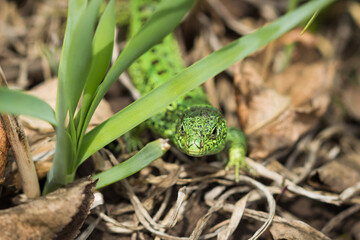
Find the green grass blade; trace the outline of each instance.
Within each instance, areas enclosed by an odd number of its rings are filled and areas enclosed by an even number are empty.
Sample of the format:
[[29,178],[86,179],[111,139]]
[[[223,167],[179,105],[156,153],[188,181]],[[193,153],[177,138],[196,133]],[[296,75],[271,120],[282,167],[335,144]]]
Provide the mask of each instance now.
[[85,121],[84,126],[87,126],[94,112],[100,101],[114,82],[124,70],[128,68],[132,62],[157,43],[168,34],[180,23],[184,16],[189,10],[195,1],[196,0],[178,0],[176,1],[163,1],[159,4],[158,8],[144,25],[138,34],[135,35],[127,44],[114,64],[109,71],[103,82],[99,87],[94,98]]
[[25,115],[41,119],[48,122],[55,127],[57,126],[57,122],[55,118],[55,113],[51,106],[44,101],[40,99],[22,92],[8,89],[6,88],[0,88],[0,112],[6,113],[10,113],[16,115]]
[[75,170],[73,170],[74,151],[73,147],[74,145],[71,139],[71,137],[66,130],[64,126],[60,125],[59,126],[56,131],[56,150],[54,156],[53,164],[48,172],[44,188],[42,194],[45,195],[55,190],[60,187],[65,185],[73,181],[75,176]]
[[[59,86],[62,84],[63,85],[65,84],[66,74],[67,61],[62,59],[69,59],[69,54],[71,53],[69,49],[71,39],[77,22],[79,18],[85,10],[87,5],[87,0],[69,0],[69,5],[68,9],[67,22],[63,44],[61,54],[61,59],[59,65],[58,74],[58,82],[57,97],[56,114],[59,115],[58,119],[62,119],[62,115],[66,115],[67,109],[68,109],[67,104],[62,104],[63,109],[59,107],[59,103],[60,97],[58,96],[64,96],[64,92],[60,90],[64,88]],[[63,101],[66,99],[60,99]]]
[[74,31],[79,19],[83,14],[87,6],[87,0],[69,0],[69,4],[67,22],[60,60],[58,74],[58,84],[56,102],[56,117],[59,124],[56,130],[56,144],[53,162],[53,164],[47,175],[47,177],[43,191],[43,195],[44,195],[56,189],[61,186],[66,184],[66,176],[68,171],[74,160],[74,154],[72,154],[71,145],[71,138],[65,126],[65,123],[68,110],[68,105],[65,93],[65,81],[68,70],[67,59],[69,59],[71,53],[70,48]]
[[[75,27],[78,20],[81,16],[81,15],[85,10],[87,6],[88,2],[88,0],[70,0],[69,3],[68,13],[67,20],[67,24],[66,28],[67,32],[73,32],[73,30]],[[69,35],[65,36],[64,41],[69,41],[69,39],[71,35],[67,34]]]
[[316,10],[316,11],[311,18],[307,23],[306,25],[300,34],[302,35],[310,26],[317,16],[319,12],[319,10]]
[[92,55],[92,45],[93,33],[100,5],[103,0],[91,0],[86,9],[82,11],[81,15],[77,20],[76,25],[71,30],[69,39],[64,46],[64,49],[59,70],[59,80],[64,82],[65,90],[66,91],[58,94],[64,94],[66,97],[67,104],[71,115],[73,115],[82,91],[83,91],[86,78],[90,66]]
[[99,179],[95,189],[99,189],[106,186],[123,179],[135,173],[144,168],[152,162],[157,159],[161,157],[171,146],[163,139],[159,139],[149,143],[143,148],[135,155],[129,159],[124,162],[117,165],[106,171],[100,173],[91,177],[94,179]]
[[[65,184],[73,181],[75,174],[75,169],[76,162],[74,163],[76,154],[74,138],[76,137],[76,132],[73,120],[73,114],[83,88],[91,58],[91,45],[94,26],[101,0],[92,0],[88,6],[87,0],[71,0],[68,12],[68,17],[66,31],[63,44],[61,60],[59,66],[59,75],[57,96],[56,115],[58,122],[58,126],[56,129],[56,150],[54,156],[53,165],[49,171],[43,192],[43,194],[48,193]],[[65,126],[65,119],[70,108],[70,115],[69,130]]]
[[79,156],[82,161],[104,146],[123,134],[153,115],[160,111],[177,98],[204,82],[211,77],[224,70],[232,64],[254,52],[275,39],[279,37],[296,26],[302,21],[313,13],[314,9],[320,9],[331,3],[334,0],[319,0],[312,1],[281,17],[272,23],[258,30],[235,41],[194,64],[159,87],[116,114],[89,132],[84,138],[80,149]]
[[108,4],[100,19],[98,24],[96,30],[92,44],[92,48],[93,60],[90,70],[89,75],[87,78],[85,89],[85,94],[93,95],[96,89],[102,80],[109,66],[111,60],[113,47],[114,43],[115,25],[115,0],[111,0]]
[[92,45],[92,61],[89,73],[86,80],[84,94],[82,102],[82,106],[79,114],[80,118],[80,122],[78,126],[78,135],[80,135],[80,131],[85,131],[83,124],[89,107],[95,91],[103,79],[106,72],[109,66],[111,59],[114,41],[115,23],[115,0],[111,0],[107,6],[101,17],[95,33]]

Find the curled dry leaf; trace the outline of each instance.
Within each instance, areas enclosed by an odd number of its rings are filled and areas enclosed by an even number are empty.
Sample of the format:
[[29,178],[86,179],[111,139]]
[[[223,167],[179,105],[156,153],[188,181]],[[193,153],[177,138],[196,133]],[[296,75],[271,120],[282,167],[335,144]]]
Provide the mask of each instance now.
[[280,74],[273,74],[268,81],[268,85],[281,94],[290,95],[292,104],[296,109],[306,109],[314,111],[319,111],[323,113],[327,106],[330,90],[332,86],[334,74],[336,69],[334,63],[321,61],[310,63],[296,63]]
[[6,132],[3,126],[1,118],[2,118],[0,115],[0,184],[2,184],[4,182],[5,178],[4,173],[5,175],[5,168],[7,163],[7,159],[8,153],[9,143],[7,137]]
[[352,186],[359,182],[360,182],[360,154],[353,154],[345,157],[346,158],[337,159],[326,164],[315,170],[310,174],[309,183],[315,187],[324,189],[339,193],[347,188]]
[[94,198],[93,193],[96,182],[89,177],[79,180],[45,196],[15,207],[0,211],[0,228],[2,229],[1,238],[5,240],[16,239],[74,239],[88,214],[89,210]]
[[238,111],[244,129],[249,138],[249,156],[253,158],[264,158],[276,150],[288,147],[295,143],[302,134],[314,127],[326,110],[330,100],[330,92],[333,81],[335,69],[335,64],[331,62],[319,61],[302,63],[300,62],[292,64],[283,72],[278,74],[270,73],[267,82],[260,77],[260,67],[254,62],[250,60],[246,60],[242,64],[235,79],[235,84],[237,85],[239,106]]

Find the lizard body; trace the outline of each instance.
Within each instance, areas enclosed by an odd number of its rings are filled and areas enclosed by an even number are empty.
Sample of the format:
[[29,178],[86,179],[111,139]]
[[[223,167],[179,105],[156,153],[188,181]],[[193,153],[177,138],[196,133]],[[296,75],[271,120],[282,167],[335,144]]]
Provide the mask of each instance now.
[[[238,176],[239,168],[244,165],[244,161],[246,150],[246,142],[244,133],[240,130],[235,128],[228,129],[225,120],[219,110],[212,106],[209,102],[205,93],[201,87],[197,87],[172,103],[165,109],[151,118],[146,122],[147,126],[155,133],[168,139],[177,146],[177,148],[188,155],[197,157],[217,153],[223,150],[226,144],[229,146],[229,158],[228,167],[234,166],[236,171],[236,176]],[[135,86],[139,91],[143,95],[154,89],[185,68],[178,45],[173,34],[169,34],[161,43],[155,46],[133,63],[129,70]],[[159,0],[131,0],[130,3],[131,16],[130,21],[130,36],[134,35],[155,9]]]

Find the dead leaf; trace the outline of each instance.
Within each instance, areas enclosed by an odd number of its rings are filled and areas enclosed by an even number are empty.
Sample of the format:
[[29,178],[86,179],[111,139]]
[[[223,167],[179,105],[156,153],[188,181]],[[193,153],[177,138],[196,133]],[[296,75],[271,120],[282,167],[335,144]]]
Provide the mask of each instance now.
[[329,190],[333,192],[340,193],[347,188],[353,186],[355,183],[360,182],[360,154],[353,154],[345,157],[346,158],[337,159],[326,164],[315,170],[310,174],[309,182],[313,187]]
[[267,82],[267,85],[277,91],[278,93],[290,96],[293,107],[300,107],[307,106],[313,102],[318,98],[324,95],[328,97],[329,91],[332,86],[334,73],[335,73],[336,67],[334,63],[329,63],[322,61],[310,63],[299,63],[293,64],[283,72],[279,74],[273,74]]
[[93,193],[96,182],[89,177],[81,179],[45,196],[36,199],[27,203],[15,207],[0,211],[0,227],[2,230],[1,239],[5,240],[18,239],[73,239],[78,235],[79,230],[88,214],[89,210],[94,198]]
[[282,115],[289,109],[290,105],[290,99],[277,93],[273,90],[268,88],[264,88],[259,91],[257,95],[253,97],[251,102],[250,102],[247,122],[245,130],[247,134],[253,134],[268,125],[275,121],[278,117]]
[[[244,130],[249,136],[248,140],[250,157],[257,159],[264,158],[274,151],[291,146],[298,140],[300,136],[313,127],[319,120],[326,110],[330,100],[330,90],[332,86],[333,78],[335,70],[335,64],[326,62],[302,63],[291,64],[284,73],[276,74],[270,74],[269,80],[265,82],[256,71],[260,72],[260,67],[254,62],[249,60],[242,63],[240,74],[240,80],[237,85],[242,101],[238,102],[240,119],[246,119]],[[246,116],[242,116],[244,98],[247,106]]]
[[279,222],[275,221],[274,220],[269,230],[272,236],[272,239],[277,240],[287,239],[288,240],[308,239],[317,240],[330,240],[330,238],[329,238],[319,231],[315,229],[303,222],[295,220],[289,220],[285,221]]

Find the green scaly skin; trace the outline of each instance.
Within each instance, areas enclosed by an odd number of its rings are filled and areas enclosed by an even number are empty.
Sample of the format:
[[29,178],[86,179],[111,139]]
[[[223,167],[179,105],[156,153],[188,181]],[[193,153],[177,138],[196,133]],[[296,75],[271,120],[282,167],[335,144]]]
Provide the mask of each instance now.
[[[177,148],[188,155],[198,157],[206,155],[215,154],[223,150],[226,145],[229,147],[229,160],[227,164],[227,169],[231,167],[235,168],[236,179],[238,179],[240,168],[245,168],[246,141],[244,133],[240,130],[236,128],[227,128],[226,122],[221,113],[209,103],[207,97],[201,87],[197,87],[171,104],[165,109],[148,120],[146,124],[154,133],[168,139],[177,146]],[[154,47],[137,60],[128,70],[133,80],[135,87],[144,95],[164,82],[185,68],[177,42],[171,33],[159,44]],[[155,9],[159,0],[131,0],[130,3],[131,16],[130,21],[130,36],[133,36]]]

